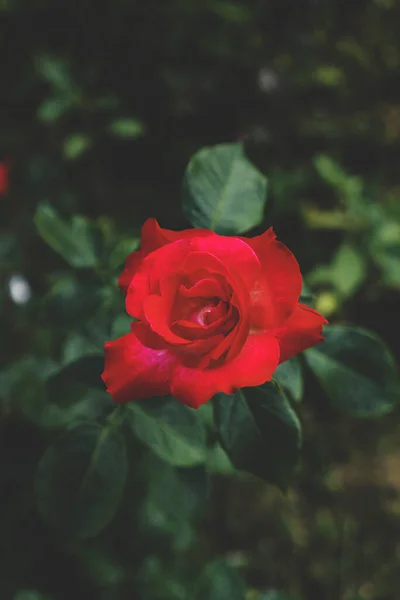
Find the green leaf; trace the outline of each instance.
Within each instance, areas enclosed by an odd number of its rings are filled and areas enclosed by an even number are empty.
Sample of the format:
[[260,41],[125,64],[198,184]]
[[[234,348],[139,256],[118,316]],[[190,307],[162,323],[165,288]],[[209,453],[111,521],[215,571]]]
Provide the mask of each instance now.
[[0,372],[0,398],[6,402],[14,400],[18,403],[22,404],[31,402],[32,396],[36,393],[41,394],[43,390],[43,384],[47,378],[57,371],[57,364],[49,358],[43,359],[33,356],[25,356],[25,357],[6,366]]
[[125,484],[127,469],[127,458],[124,440],[117,428],[117,414],[116,410],[104,427],[93,423],[85,423],[70,429],[49,447],[39,463],[35,483],[36,498],[39,511],[44,521],[50,526],[71,537],[86,538],[95,536],[113,519],[120,502]]
[[108,259],[108,263],[111,269],[115,269],[120,268],[124,263],[128,255],[138,249],[140,240],[137,238],[132,238],[128,239],[123,239],[118,242],[110,253]]
[[70,386],[74,381],[66,377],[59,376],[60,367],[49,359],[28,356],[19,361],[9,365],[0,372],[0,400],[13,406],[28,420],[44,428],[63,427],[78,419],[95,419],[109,411],[113,404],[111,397],[103,390],[89,390],[84,386]]
[[122,138],[133,139],[142,136],[145,132],[144,126],[139,120],[131,118],[120,118],[110,123],[109,128],[110,132],[117,136]]
[[62,273],[58,273],[53,279],[53,283],[47,295],[44,299],[42,309],[45,313],[45,317],[49,326],[57,327],[58,331],[70,332],[72,328],[82,331],[82,323],[87,323],[93,315],[99,314],[101,307],[101,296],[99,292],[99,282],[92,277],[83,276],[79,271],[75,271],[71,269]]
[[363,282],[366,276],[366,266],[364,257],[358,248],[344,241],[340,246],[334,257],[331,268],[332,268],[331,277],[334,286],[343,298],[347,298],[354,294]]
[[214,401],[216,421],[222,444],[232,463],[237,469],[249,472],[268,482],[276,484],[282,489],[286,488],[296,465],[301,444],[301,427],[298,419],[284,394],[275,383],[271,382],[258,387],[242,389],[233,395],[217,394]]
[[246,596],[246,587],[244,582],[236,570],[228,565],[225,561],[220,559],[208,564],[204,572],[198,582],[195,588],[192,600],[245,600]]
[[366,266],[364,257],[358,248],[344,241],[339,247],[330,265],[321,265],[317,267],[308,275],[307,279],[311,285],[326,284],[331,284],[339,295],[344,299],[353,295],[363,282],[366,276]]
[[202,463],[206,460],[206,447],[205,432],[202,421],[195,412],[171,397],[164,398],[154,398],[142,401],[136,401],[128,404],[131,425],[135,434],[145,445],[149,447],[161,458],[172,465],[179,466],[190,466]]
[[68,97],[61,97],[57,96],[48,98],[43,101],[38,108],[37,113],[38,119],[46,123],[51,123],[56,121],[71,107],[72,103],[71,99]]
[[126,314],[119,314],[112,324],[111,334],[110,338],[115,339],[124,335],[130,331],[130,327],[133,321],[132,317]]
[[37,209],[34,220],[37,229],[42,238],[72,266],[77,267],[94,267],[97,263],[93,238],[90,224],[87,220],[80,216],[75,216],[70,224],[66,224],[58,215],[56,211],[48,204],[40,204]]
[[324,181],[341,194],[344,201],[345,201],[349,208],[354,208],[355,200],[362,198],[363,185],[360,178],[348,175],[337,162],[336,162],[328,156],[323,154],[319,154],[314,157],[314,164],[319,174]]
[[315,80],[328,87],[335,87],[343,83],[344,79],[344,71],[340,67],[333,65],[320,65],[315,69],[314,76]]
[[[86,356],[94,355],[99,353],[99,349],[94,342],[76,331],[72,331],[65,340],[63,347],[62,363],[66,366],[71,363]],[[101,348],[101,354],[103,349]]]
[[364,195],[364,184],[361,178],[347,174],[339,164],[327,155],[319,154],[314,157],[314,164],[320,176],[336,193],[346,210],[346,219],[348,224],[352,223],[358,229],[368,227],[377,214],[376,205],[367,201]]
[[147,536],[151,533],[163,533],[173,536],[176,544],[182,547],[192,540],[191,520],[204,508],[209,494],[208,476],[203,466],[179,468],[168,465],[153,454],[149,454],[143,465],[147,481],[147,486],[144,503],[140,513],[140,520]]
[[68,62],[66,60],[56,57],[48,55],[43,55],[36,58],[36,65],[39,72],[42,76],[45,79],[56,89],[64,94],[70,94],[72,89],[72,84]]
[[57,371],[57,364],[49,358],[30,356],[26,356],[20,360],[10,364],[0,371],[0,400],[10,405],[21,413],[27,419],[45,427],[49,416],[52,411],[52,407],[46,402],[45,397],[46,381],[50,377]]
[[333,406],[358,417],[373,418],[390,412],[399,402],[399,381],[394,360],[388,349],[379,337],[368,331],[355,327],[337,325],[325,327],[324,332],[325,342],[305,352],[307,363],[316,376],[331,402]]
[[220,444],[217,443],[209,450],[206,464],[208,471],[218,473],[227,474],[231,475],[237,473],[231,462],[228,456]]
[[77,158],[83,153],[92,145],[92,141],[90,137],[85,134],[81,133],[73,133],[66,138],[64,142],[63,151],[66,158],[70,160],[73,160]]
[[279,365],[274,374],[274,377],[283,388],[288,391],[294,400],[301,401],[303,394],[303,376],[300,362],[298,358],[295,357]]
[[186,170],[183,183],[183,209],[187,217],[194,227],[207,228],[226,235],[243,233],[257,225],[262,221],[267,189],[267,180],[246,158],[241,144],[224,144],[205,148],[197,152],[191,160]]
[[56,408],[62,411],[60,415],[55,414],[53,418],[62,418],[63,414],[72,421],[74,417],[79,417],[81,411],[91,414],[93,410],[92,406],[94,397],[97,404],[96,408],[101,414],[102,410],[112,408],[113,404],[111,396],[107,393],[101,377],[104,366],[104,357],[97,354],[88,354],[61,366],[47,378],[45,389],[46,408],[52,409],[54,414]]
[[400,223],[395,221],[384,220],[374,231],[370,239],[370,251],[374,261],[377,263],[382,270],[385,283],[400,290]]

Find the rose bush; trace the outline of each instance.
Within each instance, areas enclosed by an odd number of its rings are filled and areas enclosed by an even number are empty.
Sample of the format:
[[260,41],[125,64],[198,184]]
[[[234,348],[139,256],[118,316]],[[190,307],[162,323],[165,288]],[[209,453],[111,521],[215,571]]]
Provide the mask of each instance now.
[[117,403],[153,396],[171,395],[194,409],[206,402],[217,392],[233,393],[243,387],[260,385],[270,380],[278,364],[322,340],[322,327],[326,320],[318,312],[298,302],[303,284],[298,263],[289,249],[277,240],[272,228],[255,238],[225,237],[204,229],[192,229],[179,232],[162,229],[154,219],[150,219],[143,225],[140,249],[128,256],[119,284],[126,296],[126,311],[136,319],[131,326],[131,332],[114,341],[105,343],[105,366],[103,378],[109,392]]

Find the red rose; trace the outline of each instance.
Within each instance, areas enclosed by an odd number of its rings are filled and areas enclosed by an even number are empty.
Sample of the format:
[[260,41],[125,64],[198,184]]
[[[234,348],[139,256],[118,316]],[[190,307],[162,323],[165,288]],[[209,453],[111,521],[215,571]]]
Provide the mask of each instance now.
[[8,189],[8,167],[6,163],[1,161],[0,166],[0,195],[3,195],[7,193]]
[[322,325],[327,322],[318,312],[298,302],[302,286],[302,279],[298,263],[286,246],[276,240],[272,227],[259,237],[249,238],[221,236],[203,228],[176,232],[160,228],[156,220],[150,219],[143,225],[140,250],[129,255],[119,283],[126,296],[126,311],[138,321],[132,323],[131,332],[116,340],[105,344],[105,369],[102,376],[110,394],[117,403],[154,396],[170,394],[183,403],[196,409],[218,392],[230,394],[243,387],[260,385],[270,380],[279,363],[322,341]]

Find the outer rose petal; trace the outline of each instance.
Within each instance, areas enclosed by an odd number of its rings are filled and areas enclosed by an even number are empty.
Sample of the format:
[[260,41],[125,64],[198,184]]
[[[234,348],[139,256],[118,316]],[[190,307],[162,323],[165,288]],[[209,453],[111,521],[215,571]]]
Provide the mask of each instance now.
[[127,257],[124,270],[119,279],[119,286],[123,293],[126,294],[129,286],[142,261],[148,254],[169,243],[181,239],[190,239],[194,237],[201,237],[216,236],[214,232],[204,229],[190,229],[176,232],[171,230],[161,228],[155,218],[149,218],[144,224],[142,228],[141,235],[140,250],[133,252]]
[[302,351],[323,341],[322,332],[323,324],[329,323],[322,315],[313,309],[305,305],[299,303],[292,314],[282,327],[271,333],[277,338],[280,345],[280,362],[284,362]]
[[275,234],[270,227],[264,234],[247,240],[249,245],[253,248],[262,264],[262,274],[253,289],[252,296],[252,321],[254,329],[269,329],[280,326],[294,310],[300,296],[302,287],[302,278],[298,262],[290,250],[283,244],[275,239]]
[[140,250],[139,251],[135,251],[128,255],[126,259],[125,266],[123,271],[120,276],[118,280],[118,284],[122,292],[126,295],[128,289],[134,275],[140,266],[141,263],[145,257],[146,253]]
[[176,365],[172,372],[171,393],[179,401],[193,408],[197,408],[209,400],[218,392],[231,394],[243,387],[248,387],[260,385],[271,379],[273,373],[279,364],[279,345],[276,339],[269,334],[263,334],[249,335],[240,353],[231,361],[224,364],[219,367],[210,369],[188,368],[180,364]]
[[191,239],[195,237],[216,237],[215,233],[206,229],[198,229],[194,228],[180,231],[175,231],[161,228],[155,218],[149,218],[144,224],[142,228],[141,239],[141,249],[147,254],[157,249],[166,244],[182,239]]
[[268,229],[260,235],[249,238],[245,237],[239,237],[244,241],[250,245],[252,249],[256,252],[257,256],[260,258],[269,244],[276,239],[276,235],[272,227]]
[[129,333],[116,340],[105,344],[105,367],[102,378],[115,402],[120,403],[153,396],[162,396],[170,393],[170,384],[172,369],[177,359],[166,349],[156,350],[143,346],[134,333]]

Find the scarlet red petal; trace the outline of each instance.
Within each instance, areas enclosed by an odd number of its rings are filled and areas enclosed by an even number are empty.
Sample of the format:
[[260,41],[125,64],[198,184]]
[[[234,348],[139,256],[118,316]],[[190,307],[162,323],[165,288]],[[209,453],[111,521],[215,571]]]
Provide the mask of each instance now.
[[223,340],[210,354],[210,356],[213,360],[217,360],[226,352],[225,360],[228,361],[232,360],[241,350],[249,334],[249,327],[246,320],[242,320]]
[[146,253],[142,251],[133,251],[126,259],[125,266],[123,271],[119,277],[118,284],[122,292],[126,295],[127,291],[132,280],[142,261],[146,255]]
[[280,347],[280,362],[284,362],[302,351],[323,341],[322,333],[323,325],[327,324],[327,320],[319,313],[313,309],[305,305],[299,303],[292,314],[282,327],[272,332],[278,340]]
[[224,338],[223,334],[218,334],[205,338],[191,341],[188,345],[179,347],[173,347],[182,364],[195,367],[199,369],[203,368],[200,365],[208,366],[210,362],[210,351],[222,342]]
[[226,301],[227,297],[227,293],[225,288],[220,281],[216,278],[205,278],[198,281],[193,285],[189,288],[183,285],[179,286],[179,293],[186,298],[196,298],[194,297],[211,298],[216,297]]
[[175,231],[161,228],[156,219],[150,218],[143,224],[141,235],[141,247],[145,252],[147,254],[157,249],[166,244],[183,239],[191,239],[197,237],[203,237],[216,236],[215,232],[205,229],[196,229],[196,228],[179,231]]
[[215,307],[215,310],[220,312],[214,314],[215,319],[204,324],[198,322],[186,320],[184,319],[173,322],[172,329],[186,339],[193,340],[204,339],[219,332],[220,333],[224,334],[235,326],[235,319],[231,310],[226,313],[223,308]]
[[143,259],[129,286],[126,298],[126,311],[132,316],[139,319],[143,319],[143,304],[146,297],[158,286],[160,281],[172,275],[180,270],[182,262],[190,250],[191,246],[191,240],[180,240],[174,243],[166,245],[151,253]]
[[168,350],[154,350],[142,345],[134,333],[129,333],[118,339],[105,344],[105,367],[102,378],[115,402],[121,403],[153,396],[162,396],[170,393],[170,383],[171,375],[176,359]]
[[[211,253],[192,251],[188,255],[182,266],[183,269],[187,270],[189,274],[198,272],[196,270],[206,269],[208,274],[215,273],[217,278],[222,274],[225,279],[225,286],[229,289],[234,291],[231,301],[243,314],[247,314],[250,300],[250,292],[247,286],[251,281],[254,286],[254,282],[251,270],[254,276],[261,266],[258,262],[246,273],[244,277],[242,271],[239,272],[235,267],[230,267],[223,263],[221,259]],[[247,276],[247,282],[245,281]]]
[[155,295],[150,295],[145,299],[144,306],[144,314],[152,329],[155,332],[163,338],[167,343],[180,345],[183,344],[188,344],[189,342],[178,335],[172,332],[168,321],[171,309],[171,306],[168,298]]
[[248,241],[256,251],[262,265],[262,274],[254,286],[251,293],[252,315],[252,325],[254,329],[268,329],[279,327],[289,316],[293,311],[301,294],[302,284],[302,278],[298,262],[290,250],[283,244],[275,239],[275,234],[271,228],[262,235]]
[[164,339],[152,330],[146,322],[134,321],[131,325],[131,331],[133,332],[140,342],[140,343],[148,348],[159,350],[168,349],[169,345],[165,341]]
[[171,393],[176,399],[193,408],[197,408],[209,400],[218,392],[232,394],[240,388],[260,385],[271,379],[279,361],[279,345],[276,339],[267,333],[249,335],[240,353],[232,360],[218,367],[206,369],[188,368],[178,363],[173,370],[171,384]]
[[[199,252],[199,256],[207,255],[216,257],[224,267],[225,272],[227,270],[234,274],[234,280],[239,275],[242,280],[249,291],[251,290],[260,273],[261,269],[260,261],[256,253],[248,243],[243,239],[236,237],[218,236],[211,237],[206,237],[196,240],[196,251]],[[199,267],[202,267],[201,262],[199,259]]]
[[276,239],[276,235],[272,227],[271,227],[261,234],[261,235],[250,238],[240,237],[240,239],[244,240],[255,252],[259,258],[263,255],[267,246],[274,240]]
[[[150,218],[144,223],[141,232],[140,250],[134,252],[127,256],[124,270],[119,279],[119,286],[122,292],[126,294],[129,286],[142,261],[148,254],[169,243],[182,239],[190,239],[194,237],[199,237],[216,236],[214,232],[204,229],[191,229],[180,231],[173,231],[161,228],[155,218]],[[1,181],[2,173],[0,164],[0,194],[1,192]]]

